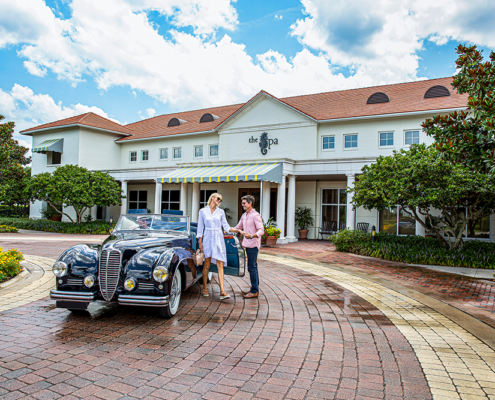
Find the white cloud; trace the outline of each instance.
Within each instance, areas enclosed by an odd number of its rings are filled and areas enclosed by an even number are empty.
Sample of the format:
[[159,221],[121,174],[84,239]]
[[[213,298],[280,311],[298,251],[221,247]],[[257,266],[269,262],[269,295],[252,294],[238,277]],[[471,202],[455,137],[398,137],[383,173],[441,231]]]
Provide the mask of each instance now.
[[281,20],[283,19],[283,15],[275,14],[274,18],[276,19],[274,20]]
[[[425,39],[440,44],[450,39],[474,41],[482,45],[495,45],[494,27],[489,18],[495,7],[489,0],[401,0],[343,0],[330,2],[326,0],[302,0],[305,16],[292,26],[291,33],[304,45],[321,53],[315,54],[305,48],[289,59],[274,49],[253,58],[249,56],[243,44],[235,43],[227,34],[217,40],[215,33],[219,29],[235,30],[239,21],[232,0],[74,0],[70,3],[71,15],[69,19],[60,19],[40,0],[24,0],[20,2],[0,0],[0,9],[8,8],[9,18],[0,16],[0,47],[15,44],[22,46],[17,54],[25,59],[24,66],[32,75],[43,76],[49,71],[75,85],[86,79],[93,79],[102,91],[115,86],[128,86],[135,97],[139,91],[179,109],[244,102],[262,88],[278,96],[285,96],[418,79],[418,53]],[[160,12],[175,28],[163,36],[148,18],[150,11]],[[353,74],[346,78],[339,72],[339,67],[349,67]],[[194,33],[186,33],[178,28],[190,27]],[[10,14],[19,17],[13,23]],[[282,19],[278,12],[274,17]]]
[[117,122],[118,121],[108,116],[104,111],[97,107],[84,105],[79,103],[74,105],[63,106],[60,101],[57,105],[52,97],[46,94],[36,94],[28,87],[15,84],[9,93],[0,89],[0,111],[5,117],[5,121],[14,121],[16,125],[15,129],[16,139],[26,141],[26,137],[18,135],[20,131],[31,127],[85,113],[92,112],[99,115]]
[[415,79],[418,66],[417,52],[423,48],[423,40],[430,40],[438,45],[445,44],[450,40],[467,41],[490,47],[495,47],[495,27],[490,16],[495,12],[495,2],[488,0],[400,0],[343,0],[330,2],[325,0],[301,0],[307,16],[291,26],[292,33],[302,44],[325,53],[334,65],[352,66],[366,75],[374,77],[376,83],[387,83]]
[[146,111],[147,114],[149,118],[151,118],[155,116],[156,114],[156,110],[152,108],[148,108]]

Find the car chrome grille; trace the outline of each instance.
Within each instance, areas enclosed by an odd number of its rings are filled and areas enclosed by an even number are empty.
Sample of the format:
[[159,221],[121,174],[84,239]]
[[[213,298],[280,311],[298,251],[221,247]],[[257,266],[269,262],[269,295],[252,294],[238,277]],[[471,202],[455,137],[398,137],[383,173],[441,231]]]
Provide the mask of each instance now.
[[114,295],[118,284],[120,272],[121,258],[121,252],[113,250],[111,251],[103,250],[100,255],[99,270],[99,283],[101,294],[106,301],[110,301]]
[[143,282],[139,282],[138,284],[138,288],[141,289],[148,290],[152,290],[154,289],[154,285],[153,283]]
[[77,286],[82,286],[83,282],[82,279],[67,279],[67,283],[68,285]]

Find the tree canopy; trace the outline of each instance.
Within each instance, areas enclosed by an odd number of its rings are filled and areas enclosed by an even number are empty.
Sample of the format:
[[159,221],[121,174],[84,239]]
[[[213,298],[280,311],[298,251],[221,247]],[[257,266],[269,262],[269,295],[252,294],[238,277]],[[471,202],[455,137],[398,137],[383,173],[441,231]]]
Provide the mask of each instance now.
[[[107,173],[96,171],[90,171],[83,167],[72,165],[65,165],[59,167],[51,174],[47,172],[39,174],[33,176],[30,189],[30,196],[32,200],[44,201],[51,205],[56,211],[67,216],[72,222],[81,223],[85,211],[94,206],[101,206],[120,205],[123,197],[119,184]],[[64,207],[73,207],[76,214],[76,220],[73,219],[66,209],[62,209],[61,204]]]
[[[9,203],[14,193],[9,193],[9,188],[16,185],[25,180],[27,175],[30,171],[26,170],[24,167],[31,163],[31,158],[26,156],[29,149],[20,145],[13,137],[15,125],[14,121],[13,122],[0,123],[0,201]],[[2,115],[0,115],[0,122],[6,118]]]
[[483,61],[483,56],[476,46],[466,46],[460,45],[456,48],[459,56],[456,62],[458,74],[454,76],[453,86],[459,94],[469,94],[467,111],[456,112],[443,116],[436,116],[432,119],[426,120],[423,124],[424,131],[435,140],[436,148],[454,162],[463,164],[475,170],[495,172],[495,54],[492,50],[488,61]]
[[[441,154],[434,145],[428,147],[424,144],[410,146],[409,150],[394,151],[394,155],[378,158],[375,164],[363,167],[362,174],[349,192],[354,194],[353,203],[369,210],[400,206],[407,213],[442,241],[446,248],[455,248],[464,246],[462,239],[467,224],[489,214],[495,210],[495,175],[472,170],[467,166],[453,162]],[[452,240],[444,238],[444,231]]]

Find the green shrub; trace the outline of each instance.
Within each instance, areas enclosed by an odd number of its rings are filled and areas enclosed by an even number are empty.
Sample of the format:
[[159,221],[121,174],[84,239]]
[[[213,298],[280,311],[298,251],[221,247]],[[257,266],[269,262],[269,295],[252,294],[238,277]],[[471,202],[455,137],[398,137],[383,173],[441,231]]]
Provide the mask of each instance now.
[[19,229],[34,230],[50,232],[76,234],[108,234],[112,227],[109,222],[99,221],[94,221],[85,223],[75,224],[68,222],[60,222],[42,219],[35,219],[7,218],[0,218],[0,225],[8,225]]
[[437,265],[476,268],[495,269],[495,243],[471,240],[466,241],[463,249],[447,250],[437,238],[426,238],[419,236],[400,236],[383,233],[376,234],[376,242],[371,242],[371,234],[358,231],[351,231],[346,229],[330,237],[338,250],[394,261],[417,264]]
[[8,278],[13,277],[19,274],[22,270],[20,262],[24,259],[22,253],[21,253],[15,249],[12,249],[5,252],[0,247],[0,282]]
[[10,226],[4,225],[0,225],[0,233],[16,233],[18,232],[18,228]]

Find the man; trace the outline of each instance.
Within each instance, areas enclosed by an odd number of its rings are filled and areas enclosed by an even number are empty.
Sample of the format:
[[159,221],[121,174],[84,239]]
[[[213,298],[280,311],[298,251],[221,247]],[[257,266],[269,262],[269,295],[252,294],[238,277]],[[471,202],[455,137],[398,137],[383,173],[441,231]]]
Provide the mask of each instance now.
[[253,298],[257,298],[259,294],[259,280],[257,258],[261,243],[261,238],[264,233],[263,223],[260,214],[254,209],[255,201],[254,197],[250,195],[246,195],[241,198],[241,204],[245,212],[242,216],[238,224],[235,228],[244,231],[244,238],[242,244],[246,250],[248,261],[248,271],[250,275],[251,285],[251,289],[247,292],[243,292],[243,297],[247,299]]

